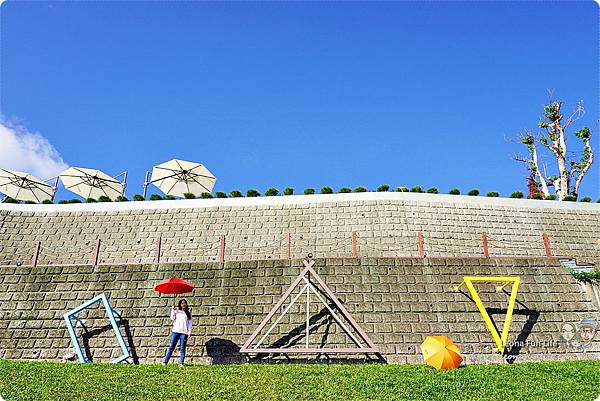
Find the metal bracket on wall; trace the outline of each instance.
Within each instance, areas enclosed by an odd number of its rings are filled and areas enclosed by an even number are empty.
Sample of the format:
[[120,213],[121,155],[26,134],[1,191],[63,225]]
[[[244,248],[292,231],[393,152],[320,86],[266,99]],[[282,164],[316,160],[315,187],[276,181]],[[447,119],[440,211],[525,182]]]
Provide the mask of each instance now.
[[92,362],[84,356],[81,346],[76,334],[72,319],[85,328],[84,321],[77,316],[77,314],[85,309],[90,307],[98,302],[102,302],[120,347],[123,353],[123,355],[113,360],[112,363],[127,362],[127,359],[131,357],[130,352],[126,346],[121,332],[116,321],[115,316],[121,318],[120,313],[112,308],[105,293],[102,293],[77,307],[64,314],[64,318],[74,347],[80,363]]
[[[303,261],[304,268],[280,299],[240,349],[240,353],[253,354],[370,354],[379,354],[378,350],[374,344],[312,267],[316,261],[308,259]],[[352,348],[342,348],[310,347],[309,337],[310,325],[310,315],[311,293],[322,303],[333,318],[356,345]],[[304,347],[258,348],[295,303],[302,294],[306,295],[306,301],[305,340]],[[296,294],[255,345],[252,344],[269,322],[280,309],[284,303],[301,284],[305,284],[301,290]],[[331,301],[339,313],[346,321],[346,325],[330,305]],[[354,334],[350,329],[354,329]]]
[[[462,285],[466,286],[482,317],[496,344],[495,352],[503,353],[506,345],[511,323],[519,285],[520,281],[520,277],[500,277],[468,276],[463,278],[460,284],[454,287],[454,291],[459,291]],[[504,284],[496,287],[496,292],[499,292],[509,285],[512,284],[508,307],[501,335],[499,334],[488,313],[472,282],[499,282]]]

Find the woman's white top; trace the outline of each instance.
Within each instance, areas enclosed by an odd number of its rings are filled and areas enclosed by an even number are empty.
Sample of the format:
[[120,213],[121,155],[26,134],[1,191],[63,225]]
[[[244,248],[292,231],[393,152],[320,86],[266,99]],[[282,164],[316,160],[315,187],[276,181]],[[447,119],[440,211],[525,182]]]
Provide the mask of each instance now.
[[172,308],[170,317],[173,322],[173,332],[182,334],[191,335],[192,324],[192,320],[187,318],[186,314],[183,310],[173,309]]

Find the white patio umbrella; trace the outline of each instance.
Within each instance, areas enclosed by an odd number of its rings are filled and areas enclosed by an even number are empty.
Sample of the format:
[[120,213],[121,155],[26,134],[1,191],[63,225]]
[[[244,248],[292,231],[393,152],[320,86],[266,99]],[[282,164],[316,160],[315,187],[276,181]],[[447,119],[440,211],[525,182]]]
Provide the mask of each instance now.
[[79,167],[70,167],[62,173],[59,176],[66,189],[85,198],[92,198],[96,199],[102,196],[106,196],[115,201],[118,196],[122,196],[124,192],[123,184],[114,178],[99,170]]
[[39,203],[47,199],[51,200],[54,195],[54,188],[41,180],[27,173],[5,169],[0,169],[0,191],[9,197],[19,200],[26,201],[33,201]]
[[164,194],[183,197],[185,193],[191,193],[198,196],[202,193],[211,193],[217,178],[205,167],[201,164],[193,162],[174,159],[153,167],[150,182],[160,189]]

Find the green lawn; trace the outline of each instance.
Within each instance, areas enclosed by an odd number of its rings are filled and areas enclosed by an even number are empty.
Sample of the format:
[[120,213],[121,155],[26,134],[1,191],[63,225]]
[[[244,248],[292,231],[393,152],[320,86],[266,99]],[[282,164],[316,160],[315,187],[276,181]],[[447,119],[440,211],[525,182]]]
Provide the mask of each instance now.
[[447,372],[436,371],[426,366],[414,365],[249,365],[187,366],[182,369],[175,365],[164,367],[160,365],[63,364],[7,361],[0,360],[0,395],[8,401],[27,400],[86,400],[230,400],[234,401],[255,400],[459,400],[541,400],[564,401],[577,400],[594,401],[600,393],[600,361],[549,362],[508,365],[474,365]]

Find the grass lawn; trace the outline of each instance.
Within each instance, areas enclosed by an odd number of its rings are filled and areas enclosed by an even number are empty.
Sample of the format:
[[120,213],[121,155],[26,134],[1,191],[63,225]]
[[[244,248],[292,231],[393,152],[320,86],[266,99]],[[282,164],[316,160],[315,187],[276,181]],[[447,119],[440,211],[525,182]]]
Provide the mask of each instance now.
[[65,364],[0,360],[0,394],[7,401],[30,400],[86,400],[230,400],[234,401],[255,400],[460,400],[537,400],[568,401],[573,400],[594,401],[600,393],[600,361],[549,362],[508,365],[472,365],[448,372],[436,371],[426,366],[414,365],[247,365],[187,366],[182,369],[175,365],[166,367],[159,365]]

